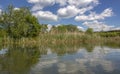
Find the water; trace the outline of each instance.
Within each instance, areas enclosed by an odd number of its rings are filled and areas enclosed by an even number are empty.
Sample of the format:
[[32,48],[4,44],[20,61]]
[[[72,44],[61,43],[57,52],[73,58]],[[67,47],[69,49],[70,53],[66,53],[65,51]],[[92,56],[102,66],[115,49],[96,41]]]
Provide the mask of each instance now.
[[84,45],[76,45],[72,46],[64,45],[57,45],[45,47],[43,46],[30,46],[32,47],[24,46],[16,46],[16,45],[4,47],[0,47],[0,74],[120,74],[120,46],[110,45],[94,45],[86,44]]

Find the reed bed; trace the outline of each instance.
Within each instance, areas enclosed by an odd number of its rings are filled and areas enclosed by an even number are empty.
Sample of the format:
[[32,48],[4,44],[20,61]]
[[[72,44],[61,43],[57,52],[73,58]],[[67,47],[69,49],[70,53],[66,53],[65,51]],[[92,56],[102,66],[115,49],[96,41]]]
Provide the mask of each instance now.
[[110,42],[116,43],[120,44],[120,37],[108,37],[110,38],[101,37],[96,34],[91,35],[78,33],[56,33],[58,34],[51,33],[47,33],[45,34],[41,34],[37,37],[33,38],[28,38],[14,39],[7,37],[4,38],[0,40],[0,43],[6,45],[12,44],[21,45],[28,45],[26,46],[36,45],[41,46],[39,45],[43,46],[42,45],[46,46],[51,45],[62,45],[60,44],[67,45],[71,45],[82,44],[86,44],[93,43],[91,44]]

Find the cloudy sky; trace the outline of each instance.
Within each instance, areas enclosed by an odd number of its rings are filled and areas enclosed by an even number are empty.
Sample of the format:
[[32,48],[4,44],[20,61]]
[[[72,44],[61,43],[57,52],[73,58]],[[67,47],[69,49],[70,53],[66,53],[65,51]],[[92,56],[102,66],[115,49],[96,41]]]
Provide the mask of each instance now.
[[72,24],[76,25],[85,29],[89,27],[92,28],[97,31],[104,30],[116,29],[120,29],[120,12],[119,8],[120,6],[120,0],[0,0],[0,12],[4,10],[9,4],[12,4],[17,8],[25,6],[30,7],[31,11],[32,14],[38,18],[40,23],[47,24],[55,25],[62,24]]

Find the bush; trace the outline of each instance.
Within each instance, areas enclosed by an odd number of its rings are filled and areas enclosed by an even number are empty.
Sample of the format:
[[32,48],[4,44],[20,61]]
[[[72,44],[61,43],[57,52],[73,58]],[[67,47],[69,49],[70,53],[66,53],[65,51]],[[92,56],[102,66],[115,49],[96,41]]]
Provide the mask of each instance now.
[[31,37],[38,36],[40,31],[40,26],[38,21],[37,18],[32,15],[28,8],[24,7],[25,8],[21,8],[17,10],[14,10],[14,7],[10,5],[11,6],[7,6],[9,7],[4,11],[3,12],[1,15],[0,20],[0,26],[2,26],[2,29],[3,27],[11,38],[16,38],[14,39],[25,37]]

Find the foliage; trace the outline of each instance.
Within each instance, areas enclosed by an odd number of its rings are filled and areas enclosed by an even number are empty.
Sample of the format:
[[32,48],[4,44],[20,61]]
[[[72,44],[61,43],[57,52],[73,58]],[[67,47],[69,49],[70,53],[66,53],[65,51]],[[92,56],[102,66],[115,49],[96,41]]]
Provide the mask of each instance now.
[[79,31],[77,27],[77,26],[69,24],[70,25],[64,25],[56,26],[58,27],[53,26],[51,32],[60,33],[73,32],[78,32]]
[[88,28],[86,31],[86,34],[91,34],[89,35],[93,34],[93,29],[92,28]]
[[120,36],[120,32],[99,32],[98,34],[102,37],[113,37]]
[[16,11],[12,5],[9,5],[11,6],[7,6],[9,7],[4,11],[3,12],[1,15],[0,20],[0,27],[1,25],[3,29],[4,28],[8,34],[8,36],[9,36],[16,39],[16,38],[29,37],[33,37],[39,35],[40,27],[39,23],[38,22],[37,18],[36,18],[33,16],[32,15],[28,8],[24,7],[17,10]]

